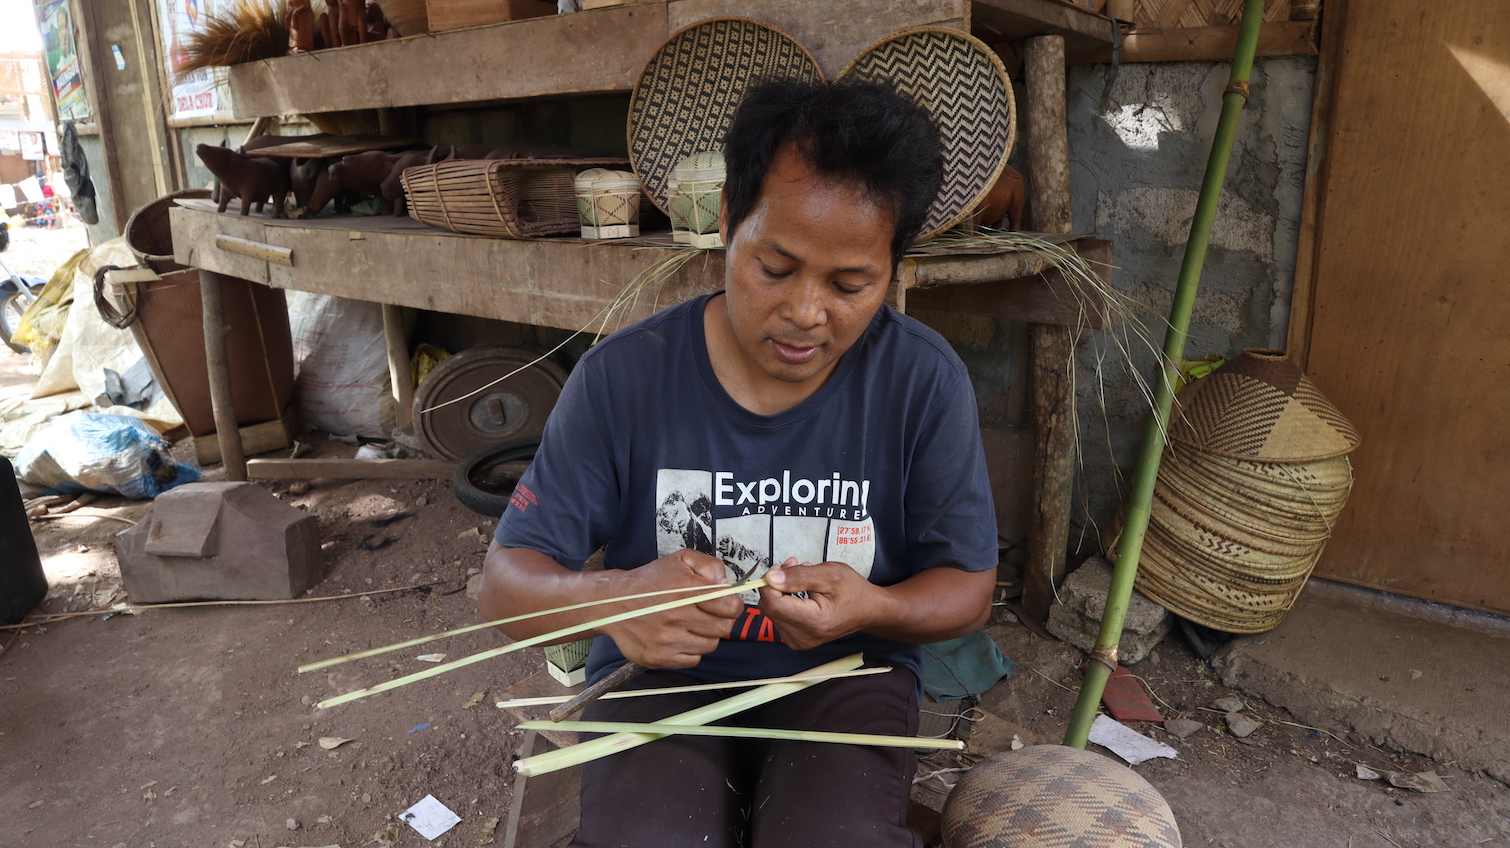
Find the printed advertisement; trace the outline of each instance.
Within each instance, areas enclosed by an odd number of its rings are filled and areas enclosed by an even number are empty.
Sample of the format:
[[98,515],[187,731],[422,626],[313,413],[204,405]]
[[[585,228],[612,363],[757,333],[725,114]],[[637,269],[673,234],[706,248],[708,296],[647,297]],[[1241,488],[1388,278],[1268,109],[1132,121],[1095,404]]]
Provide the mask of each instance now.
[[[205,17],[214,10],[217,0],[159,0],[167,70],[171,79],[178,80],[179,71],[184,63],[184,43],[194,31],[204,25]],[[210,69],[198,69],[173,84],[171,92],[171,117],[177,119],[208,116],[229,109],[224,89],[217,86],[216,74]]]
[[59,120],[84,120],[90,115],[83,83],[82,69],[76,44],[76,33],[68,0],[51,0],[40,6],[45,58],[58,106]]
[[26,160],[41,160],[45,158],[45,145],[43,133],[34,132],[19,132],[19,140],[22,158]]

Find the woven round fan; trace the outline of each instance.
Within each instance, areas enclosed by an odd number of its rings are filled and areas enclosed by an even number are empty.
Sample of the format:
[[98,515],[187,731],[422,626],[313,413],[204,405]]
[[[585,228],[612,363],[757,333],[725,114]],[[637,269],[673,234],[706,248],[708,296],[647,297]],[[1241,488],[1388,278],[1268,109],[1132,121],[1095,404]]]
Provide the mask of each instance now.
[[644,69],[632,95],[628,126],[628,146],[632,165],[648,196],[664,212],[669,213],[667,184],[675,164],[694,153],[720,150],[739,103],[752,83],[765,79],[823,80],[823,75],[815,59],[795,40],[767,24],[744,18],[726,17],[701,21],[676,32],[661,46]]
[[1180,408],[1170,424],[1170,439],[1219,456],[1275,462],[1301,462],[1345,455],[1357,447],[1361,437],[1349,421],[1321,393],[1296,365],[1276,351],[1250,349],[1183,391],[1178,399]]
[[895,33],[869,46],[841,72],[841,76],[890,83],[899,91],[915,100],[932,118],[940,134],[944,155],[944,181],[917,240],[926,240],[966,220],[1002,174],[1015,138],[1015,103],[1009,76],[1001,61],[985,43],[961,31],[939,27],[921,27]]

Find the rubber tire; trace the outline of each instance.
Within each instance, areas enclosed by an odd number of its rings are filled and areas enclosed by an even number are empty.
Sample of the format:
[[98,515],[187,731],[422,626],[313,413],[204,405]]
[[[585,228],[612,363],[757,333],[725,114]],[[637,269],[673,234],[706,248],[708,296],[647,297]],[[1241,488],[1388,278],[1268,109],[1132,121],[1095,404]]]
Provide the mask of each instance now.
[[510,441],[486,448],[468,457],[460,462],[453,473],[452,484],[453,493],[462,504],[474,512],[493,517],[500,517],[509,505],[511,495],[501,495],[479,488],[473,481],[474,473],[500,463],[532,459],[539,445],[539,437],[529,437]]
[[23,295],[19,292],[10,292],[0,297],[0,338],[9,348],[17,353],[23,354],[30,353],[29,347],[12,343],[11,338],[17,327],[11,325],[11,311],[13,302],[18,302]]

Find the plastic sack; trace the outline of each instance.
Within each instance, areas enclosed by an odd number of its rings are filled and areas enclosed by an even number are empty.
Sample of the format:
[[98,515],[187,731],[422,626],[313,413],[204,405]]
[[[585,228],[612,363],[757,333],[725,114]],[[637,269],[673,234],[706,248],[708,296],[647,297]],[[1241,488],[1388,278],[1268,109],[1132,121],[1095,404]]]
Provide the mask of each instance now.
[[303,292],[288,292],[288,304],[295,359],[294,403],[302,424],[335,436],[366,436],[386,439],[394,421],[386,346],[381,309],[379,304]]
[[17,477],[23,482],[44,487],[52,492],[71,494],[87,491],[118,494],[135,499],[149,499],[178,485],[199,480],[202,474],[198,468],[177,462],[169,452],[170,445],[145,421],[126,415],[73,412],[54,419],[32,439],[15,459]]

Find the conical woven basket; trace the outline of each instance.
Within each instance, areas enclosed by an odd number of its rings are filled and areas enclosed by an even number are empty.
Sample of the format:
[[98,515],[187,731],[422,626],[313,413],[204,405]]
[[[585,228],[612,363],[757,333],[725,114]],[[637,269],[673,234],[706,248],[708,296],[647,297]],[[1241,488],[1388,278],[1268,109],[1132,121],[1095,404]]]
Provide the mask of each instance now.
[[1015,100],[1008,73],[999,58],[985,43],[959,30],[940,27],[918,27],[889,35],[866,48],[839,75],[889,84],[918,103],[933,119],[943,145],[945,178],[917,240],[925,241],[966,220],[1002,174],[1015,139]]
[[1360,436],[1350,422],[1326,399],[1300,369],[1276,351],[1250,349],[1180,393],[1170,427],[1171,440],[1219,456],[1275,462],[1302,462],[1350,454],[1359,444]]

